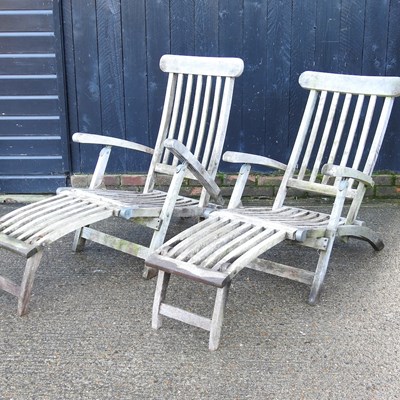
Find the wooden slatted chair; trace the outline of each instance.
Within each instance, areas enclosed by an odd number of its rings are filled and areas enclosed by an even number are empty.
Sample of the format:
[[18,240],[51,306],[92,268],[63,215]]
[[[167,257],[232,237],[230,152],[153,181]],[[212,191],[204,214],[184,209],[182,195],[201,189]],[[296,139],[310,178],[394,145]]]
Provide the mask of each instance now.
[[[310,91],[305,110],[291,155],[287,165],[261,156],[230,152],[224,154],[225,161],[243,164],[227,210],[213,212],[208,219],[190,228],[168,241],[146,260],[147,265],[160,270],[154,302],[152,324],[157,330],[161,325],[163,315],[210,331],[209,348],[213,350],[218,348],[225,305],[230,282],[245,267],[309,284],[311,288],[309,303],[313,305],[317,301],[326,272],[335,237],[345,240],[350,237],[361,239],[370,243],[375,250],[382,250],[383,243],[379,236],[356,218],[367,186],[374,185],[371,176],[387,126],[395,96],[400,96],[400,77],[371,77],[340,75],[315,72],[304,72],[299,78],[300,85]],[[166,303],[166,293],[171,273],[217,287],[217,293],[212,318],[206,318],[186,311]],[[285,170],[278,193],[272,207],[241,207],[241,199],[250,169],[250,163]],[[264,259],[268,256],[267,250],[285,240],[316,249],[320,252],[317,265],[314,272]],[[289,188],[334,197],[330,214],[287,206],[285,202]],[[344,204],[346,199],[350,202],[348,211],[344,212]]]
[[[88,239],[144,259],[153,250],[163,243],[172,214],[182,217],[202,216],[207,210],[215,208],[215,204],[209,202],[211,197],[217,204],[222,202],[219,188],[214,181],[221,157],[230,111],[235,79],[243,72],[243,60],[236,58],[220,58],[165,55],[160,60],[160,68],[168,74],[166,93],[157,141],[154,149],[135,143],[115,138],[83,133],[73,134],[73,141],[80,143],[103,144],[89,189],[83,190],[63,188],[55,197],[23,207],[0,218],[0,247],[13,251],[27,258],[22,284],[18,285],[6,278],[0,276],[0,288],[18,297],[18,315],[26,314],[35,272],[39,265],[45,246],[70,232],[76,231],[73,249],[80,252]],[[143,193],[131,191],[107,190],[101,188],[106,166],[113,146],[153,154]],[[113,216],[117,216],[146,226],[155,230],[149,247],[127,241],[96,230],[91,224]],[[196,179],[204,186],[199,200],[178,195],[184,178]],[[173,176],[168,192],[155,190],[156,174]],[[144,274],[148,278],[157,271],[146,269]],[[175,157],[166,145],[174,148]]]

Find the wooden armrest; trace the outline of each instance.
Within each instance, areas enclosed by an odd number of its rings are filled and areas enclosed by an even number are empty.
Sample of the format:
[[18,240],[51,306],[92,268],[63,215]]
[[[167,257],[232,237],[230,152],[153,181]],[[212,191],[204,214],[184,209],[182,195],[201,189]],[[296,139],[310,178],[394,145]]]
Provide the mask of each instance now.
[[325,164],[322,168],[321,172],[325,175],[334,177],[343,178],[353,179],[363,183],[363,184],[373,187],[374,183],[372,177],[360,171],[353,168],[348,167],[344,167],[332,164]]
[[268,167],[270,167],[282,170],[286,170],[286,165],[282,163],[267,157],[246,153],[238,152],[226,151],[223,156],[223,160],[227,162],[233,163],[252,164],[256,164]]
[[79,143],[94,144],[98,144],[108,146],[113,146],[120,147],[133,150],[136,150],[150,154],[154,153],[153,149],[143,145],[133,142],[108,136],[105,136],[94,134],[75,132],[72,137],[73,141]]
[[177,140],[175,139],[166,139],[164,143],[165,147],[176,157],[183,163],[187,163],[188,169],[196,178],[200,182],[210,195],[218,204],[223,205],[224,201],[222,198],[220,189],[206,169],[203,166],[196,158],[187,148],[187,147]]

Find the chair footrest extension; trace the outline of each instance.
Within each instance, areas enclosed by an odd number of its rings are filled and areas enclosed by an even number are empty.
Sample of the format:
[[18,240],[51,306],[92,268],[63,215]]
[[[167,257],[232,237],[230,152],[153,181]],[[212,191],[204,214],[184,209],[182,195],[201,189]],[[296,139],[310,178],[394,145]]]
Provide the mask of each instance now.
[[146,265],[149,267],[156,268],[166,272],[186,277],[186,278],[220,288],[226,286],[230,280],[230,276],[225,273],[199,267],[192,264],[156,254],[151,254],[146,260]]

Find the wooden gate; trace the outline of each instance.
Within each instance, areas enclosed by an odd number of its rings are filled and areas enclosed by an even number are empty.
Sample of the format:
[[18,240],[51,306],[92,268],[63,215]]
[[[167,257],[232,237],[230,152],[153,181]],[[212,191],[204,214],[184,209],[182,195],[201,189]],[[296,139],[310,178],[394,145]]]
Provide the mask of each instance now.
[[1,0],[0,5],[0,193],[41,193],[54,192],[57,187],[65,185],[69,168],[68,131],[66,127],[66,116],[60,9],[60,0]]

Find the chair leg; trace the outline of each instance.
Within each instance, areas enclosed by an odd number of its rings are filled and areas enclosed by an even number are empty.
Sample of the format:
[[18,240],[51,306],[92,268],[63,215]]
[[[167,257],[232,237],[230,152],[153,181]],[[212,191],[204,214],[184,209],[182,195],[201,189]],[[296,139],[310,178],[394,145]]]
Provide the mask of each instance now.
[[318,263],[315,271],[310,293],[309,296],[308,302],[310,305],[314,305],[318,302],[320,294],[326,273],[331,254],[334,241],[334,237],[331,237],[328,242],[327,249],[320,252]]
[[230,284],[228,284],[222,288],[217,289],[217,291],[213,313],[211,322],[211,326],[209,338],[209,350],[212,351],[217,350],[218,346],[219,346],[221,334],[225,308],[227,300]]
[[18,315],[21,316],[26,314],[31,294],[34,279],[36,271],[40,263],[43,253],[42,249],[35,254],[27,260],[25,269],[22,281],[20,288],[20,293],[18,297]]
[[154,300],[153,306],[152,317],[152,327],[155,329],[159,329],[162,325],[162,317],[159,311],[162,303],[165,299],[168,286],[171,274],[163,271],[159,271],[158,274],[157,282]]
[[[169,218],[167,221],[163,221],[163,225],[160,228],[160,230],[154,232],[149,248],[150,252],[155,250],[163,244],[166,235],[166,231],[169,223]],[[145,265],[143,271],[142,276],[143,278],[148,280],[154,278],[159,273],[157,269],[149,267]]]
[[72,250],[75,252],[82,252],[84,249],[86,241],[86,239],[82,238],[82,233],[84,228],[83,227],[76,230],[72,246]]
[[147,266],[144,266],[142,274],[142,277],[147,280],[149,280],[153,278],[158,275],[158,270]]

